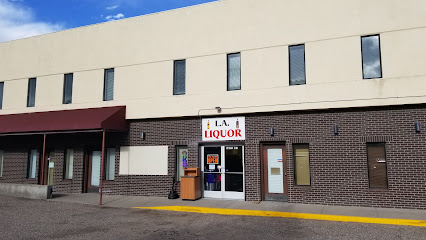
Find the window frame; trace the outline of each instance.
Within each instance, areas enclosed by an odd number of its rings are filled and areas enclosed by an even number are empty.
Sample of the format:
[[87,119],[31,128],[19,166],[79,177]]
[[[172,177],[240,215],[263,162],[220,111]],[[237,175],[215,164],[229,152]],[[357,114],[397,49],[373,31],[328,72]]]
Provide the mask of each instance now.
[[4,163],[4,156],[5,152],[4,150],[0,150],[0,178],[4,177],[3,176],[3,171],[4,167],[3,169]]
[[[189,152],[188,145],[177,145],[179,146],[175,146],[176,154],[176,172],[175,176],[176,178],[176,182],[180,182],[181,181],[180,170],[182,169],[183,172],[183,167],[179,160],[180,159],[179,154],[179,149],[186,149],[189,154]],[[189,155],[188,153],[187,155]]]
[[[227,56],[227,91],[238,91],[242,89],[242,80],[241,75],[242,77],[241,60],[241,52],[236,52],[234,53],[228,53]],[[240,71],[239,78],[240,83],[239,85],[239,89],[230,89],[229,85],[230,77],[230,71],[229,62],[230,56],[239,54],[239,67]]]
[[[37,84],[37,78],[29,78],[28,81],[27,98],[27,107],[35,107],[36,94]],[[34,83],[33,104],[30,104],[30,99],[31,83],[33,80],[34,82]]]
[[[367,162],[368,180],[368,185],[369,189],[382,189],[384,190],[389,189],[388,174],[387,160],[386,143],[384,142],[367,142],[366,145]],[[369,145],[383,145],[384,150],[385,162],[386,181],[386,187],[371,187],[370,174],[370,165],[368,157]]]
[[[178,60],[174,60],[173,63],[173,95],[177,95],[175,96],[181,95],[185,95],[186,93],[186,59],[182,59]],[[185,72],[183,83],[184,81],[184,86],[183,93],[178,93],[176,90],[176,78],[177,80],[176,73],[176,64],[180,62],[183,62],[184,64],[184,74]]]
[[[289,73],[289,86],[295,86],[302,85],[306,85],[307,78],[306,77],[306,48],[305,43],[301,43],[303,44],[289,45],[288,48],[288,59],[289,69],[288,67]],[[292,84],[291,77],[291,60],[290,49],[293,47],[297,47],[299,46],[303,46],[304,52],[303,56],[304,72],[304,83],[296,84]]]
[[[362,74],[363,80],[376,79],[382,79],[383,77],[382,63],[381,50],[381,39],[380,34],[372,34],[370,35],[361,36],[360,38],[361,44],[361,56],[362,70]],[[379,52],[380,68],[380,77],[378,77],[366,78],[364,75],[364,61],[363,46],[362,39],[365,38],[369,37],[373,37],[376,36],[378,37]]]
[[[64,180],[72,180],[74,176],[74,153],[75,153],[74,149],[68,148],[66,150],[65,148],[64,158],[65,156],[64,169]],[[69,176],[69,174],[70,162],[68,158],[68,151],[72,150],[70,151],[72,151],[73,160],[71,166],[71,176]]]
[[[295,144],[292,144],[293,166],[293,168],[294,186],[307,187],[313,186],[312,185],[312,178],[311,163],[310,144],[308,143],[299,143]],[[296,154],[295,147],[297,147],[298,146],[307,146],[308,152],[308,157],[309,175],[309,185],[302,185],[297,183],[297,177],[296,158]]]
[[3,109],[3,105],[4,93],[4,82],[0,82],[0,110]]
[[[114,92],[115,76],[115,68],[107,68],[109,69],[104,69],[104,82],[103,97],[103,101],[113,101],[114,99]],[[112,99],[107,99],[107,72],[112,70],[114,75],[112,85],[113,92],[111,98]]]
[[[116,163],[116,152],[117,154],[116,148],[106,148],[105,155],[105,159],[104,174],[103,179],[107,181],[115,181]],[[111,163],[110,160],[110,151],[111,151],[114,150],[113,167],[113,174],[111,178],[111,175],[109,173]]]
[[[69,74],[64,74],[63,91],[63,102],[61,103],[66,104],[72,104],[73,88],[73,73],[67,73]],[[69,102],[66,102],[66,97],[67,83],[66,85],[67,81],[67,76],[71,76],[71,81],[70,98],[69,96],[70,100]]]

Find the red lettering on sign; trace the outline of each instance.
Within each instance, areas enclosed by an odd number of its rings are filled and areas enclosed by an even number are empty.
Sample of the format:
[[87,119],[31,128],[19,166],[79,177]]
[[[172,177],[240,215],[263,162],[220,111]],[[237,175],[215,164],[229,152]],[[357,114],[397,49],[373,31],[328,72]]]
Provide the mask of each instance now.
[[220,133],[221,133],[221,137],[223,137],[223,138],[227,136],[226,134],[226,130],[221,130]]
[[240,129],[231,129],[227,130],[208,130],[204,131],[204,136],[206,139],[209,138],[217,138],[215,139],[225,138],[242,137],[242,130]]
[[220,134],[218,130],[215,130],[213,133],[213,137],[216,137],[214,138],[219,139]]
[[228,137],[233,137],[235,133],[234,130],[228,130]]

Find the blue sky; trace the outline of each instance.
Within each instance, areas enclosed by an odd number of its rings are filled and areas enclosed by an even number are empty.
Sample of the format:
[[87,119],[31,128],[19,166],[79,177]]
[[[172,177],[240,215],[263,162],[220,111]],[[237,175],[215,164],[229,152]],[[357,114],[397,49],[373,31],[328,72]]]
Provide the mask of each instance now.
[[56,31],[88,25],[131,17],[178,8],[215,1],[216,0],[0,0],[0,42],[33,36]]

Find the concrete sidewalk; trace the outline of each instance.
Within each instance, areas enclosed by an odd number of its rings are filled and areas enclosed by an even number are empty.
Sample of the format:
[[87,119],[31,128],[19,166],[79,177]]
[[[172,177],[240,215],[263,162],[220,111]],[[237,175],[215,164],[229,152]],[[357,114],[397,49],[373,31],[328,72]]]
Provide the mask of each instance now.
[[[268,211],[281,212],[317,214],[362,217],[392,219],[401,219],[422,220],[426,221],[426,210],[399,209],[343,206],[315,205],[265,201],[259,202],[250,202],[239,200],[223,200],[202,198],[196,201],[188,201],[179,199],[171,200],[166,198],[154,197],[103,195],[103,207],[125,208],[158,207],[172,206],[195,207],[249,210]],[[95,205],[99,205],[99,194],[90,193],[86,194],[54,194],[54,198],[48,201],[68,202]]]

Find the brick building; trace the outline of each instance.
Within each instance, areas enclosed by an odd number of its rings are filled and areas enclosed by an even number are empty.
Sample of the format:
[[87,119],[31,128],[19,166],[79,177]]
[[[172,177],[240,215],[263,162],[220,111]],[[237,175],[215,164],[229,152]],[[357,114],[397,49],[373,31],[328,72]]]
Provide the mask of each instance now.
[[216,2],[144,16],[64,31],[0,44],[0,184],[7,183],[52,185],[54,192],[77,193],[98,192],[101,184],[104,193],[145,196],[167,196],[175,177],[179,182],[185,161],[189,167],[201,167],[203,197],[260,201],[285,201],[299,203],[426,209],[426,164],[424,124],[426,120],[426,71],[423,65],[426,59],[426,11],[415,1],[356,0],[349,2],[308,0],[304,3],[276,0],[255,1],[239,0],[221,0]]

